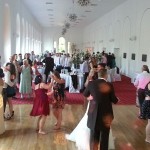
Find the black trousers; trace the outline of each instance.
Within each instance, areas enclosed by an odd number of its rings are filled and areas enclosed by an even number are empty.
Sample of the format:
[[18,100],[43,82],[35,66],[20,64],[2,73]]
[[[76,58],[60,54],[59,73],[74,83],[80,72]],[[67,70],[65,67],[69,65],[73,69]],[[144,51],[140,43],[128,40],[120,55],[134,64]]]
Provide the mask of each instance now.
[[18,84],[20,84],[21,77],[21,73],[19,71],[18,76]]
[[[100,125],[96,125],[96,126],[94,130],[91,130],[90,137],[90,150],[108,150],[109,138],[110,127],[106,127],[102,121]],[[100,144],[100,148],[99,146]]]
[[68,70],[68,72],[71,72],[71,67],[65,67],[63,68]]
[[86,87],[84,85],[86,81],[89,74],[87,71],[85,74],[84,72],[83,79],[84,80],[83,83],[84,83],[83,86],[83,88],[79,91],[82,92],[84,91]]
[[89,74],[89,72],[86,72],[84,75],[84,83],[85,83]]
[[61,69],[63,69],[63,67],[61,66],[57,66],[56,68],[56,72],[57,70],[60,74],[61,73]]
[[143,89],[138,89],[138,97],[140,108],[140,112],[142,112],[142,106],[145,99],[145,90]]
[[50,70],[46,70],[48,71],[45,71],[44,75],[45,73],[45,83],[47,83],[48,77],[51,71],[52,72],[51,70]]

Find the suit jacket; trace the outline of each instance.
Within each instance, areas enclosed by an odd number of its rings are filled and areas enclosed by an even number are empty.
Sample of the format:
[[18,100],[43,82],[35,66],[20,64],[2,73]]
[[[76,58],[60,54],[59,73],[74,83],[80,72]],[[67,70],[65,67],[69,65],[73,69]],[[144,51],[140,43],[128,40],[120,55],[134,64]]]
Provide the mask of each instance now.
[[41,62],[45,63],[45,73],[50,73],[48,72],[53,71],[54,65],[54,59],[50,57],[47,57]]
[[[90,101],[89,109],[88,113],[88,117],[87,126],[92,130],[94,130],[97,125],[98,124],[100,123],[102,118],[105,116],[109,115],[112,116],[112,120],[114,118],[112,106],[112,103],[117,103],[118,101],[117,97],[115,96],[114,89],[112,84],[107,82],[103,79],[98,79],[90,82],[89,83],[83,94],[84,94],[85,97],[87,97],[91,95],[93,96],[93,100]],[[99,87],[104,83],[107,84],[110,88],[109,92],[107,93],[105,93],[101,92]],[[100,126],[99,124],[98,126]]]

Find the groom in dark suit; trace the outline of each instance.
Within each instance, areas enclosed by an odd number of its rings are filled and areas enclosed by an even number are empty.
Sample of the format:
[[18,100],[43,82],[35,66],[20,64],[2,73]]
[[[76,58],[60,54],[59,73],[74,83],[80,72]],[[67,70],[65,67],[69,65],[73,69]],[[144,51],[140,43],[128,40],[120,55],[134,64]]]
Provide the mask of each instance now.
[[54,64],[54,60],[51,56],[51,53],[47,54],[46,58],[41,62],[45,63],[45,72],[44,73],[46,77],[45,82],[47,83],[48,76],[50,72],[53,72]]
[[118,101],[117,97],[115,96],[114,89],[112,85],[106,81],[107,77],[107,70],[105,69],[103,69],[99,71],[99,79],[89,82],[89,83],[83,94],[84,94],[85,97],[89,97],[91,95],[93,98],[94,99],[90,101],[90,104],[88,114],[88,119],[87,123],[88,129],[89,127],[91,131],[90,136],[90,150],[98,150],[99,143],[100,145],[100,150],[108,150],[108,146],[109,136],[110,126],[112,121],[114,117],[113,114],[112,103],[117,103]]

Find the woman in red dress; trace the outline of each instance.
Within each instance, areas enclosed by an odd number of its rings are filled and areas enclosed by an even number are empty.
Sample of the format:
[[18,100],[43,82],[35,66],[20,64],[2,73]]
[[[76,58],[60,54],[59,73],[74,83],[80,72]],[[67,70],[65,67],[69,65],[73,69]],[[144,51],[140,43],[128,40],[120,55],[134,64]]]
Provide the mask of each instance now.
[[49,103],[47,93],[46,95],[47,91],[47,90],[51,89],[51,84],[48,85],[42,82],[42,77],[43,76],[39,75],[35,77],[35,88],[34,93],[35,95],[34,102],[32,110],[30,114],[32,116],[39,116],[39,118],[37,124],[37,129],[38,133],[43,134],[47,134],[43,131],[43,127],[44,127],[47,115],[51,114],[50,113]]

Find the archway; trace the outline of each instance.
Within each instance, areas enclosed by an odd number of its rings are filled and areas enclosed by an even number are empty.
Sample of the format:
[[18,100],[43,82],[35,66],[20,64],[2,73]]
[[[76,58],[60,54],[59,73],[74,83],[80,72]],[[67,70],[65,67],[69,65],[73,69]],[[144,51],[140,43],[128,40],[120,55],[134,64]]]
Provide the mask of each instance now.
[[71,54],[71,42],[68,42],[68,53]]
[[21,52],[20,47],[20,18],[19,14],[17,14],[16,21],[16,53],[19,54]]
[[138,57],[138,63],[139,61],[138,68],[137,68],[139,72],[141,68],[141,66],[146,64],[147,65],[150,67],[150,59],[147,59],[147,61],[143,62],[145,61],[142,61],[142,54],[148,55],[147,56],[147,58],[149,58],[150,56],[149,52],[150,52],[149,48],[150,46],[150,41],[149,43],[150,36],[149,31],[150,33],[150,24],[149,20],[150,16],[150,8],[149,8],[145,10],[142,16],[140,24],[140,35],[139,48],[139,52],[136,54],[140,55]]
[[3,16],[4,20],[3,22],[4,24],[3,23],[4,29],[4,34],[3,32],[4,38],[4,52],[3,50],[4,54],[4,62],[7,62],[8,61],[10,56],[11,56],[11,22],[10,13],[10,9],[8,4],[5,4],[4,9],[4,18]]
[[59,52],[65,52],[66,51],[65,47],[66,41],[65,43],[65,38],[64,37],[60,37],[59,40]]
[[123,58],[122,61],[122,71],[124,74],[129,76],[129,72],[130,68],[129,63],[130,65],[130,54],[131,56],[130,47],[130,40],[129,40],[131,36],[131,25],[130,18],[128,17],[126,17],[124,23],[122,41],[123,39],[123,45],[122,50],[123,48],[123,53],[126,53],[126,58]]
[[113,28],[111,24],[110,23],[108,30],[108,48],[107,46],[108,52],[111,52],[112,54],[114,47],[114,41],[113,32]]
[[22,48],[20,49],[22,49],[21,52],[24,56],[25,52],[25,23],[23,17],[22,19],[22,42],[21,40],[22,44]]
[[26,21],[25,28],[26,30],[25,35],[26,47],[25,45],[26,52],[29,52],[29,41],[28,43],[29,39],[28,34],[29,32],[28,27],[28,23]]
[[53,52],[56,53],[57,51],[57,41],[54,41],[54,48]]
[[116,57],[116,64],[120,69],[121,67],[121,62],[122,58],[121,53],[122,55],[120,47],[121,32],[121,24],[120,20],[116,20],[118,21],[115,23],[114,38],[115,39],[114,44],[114,51],[113,51]]

